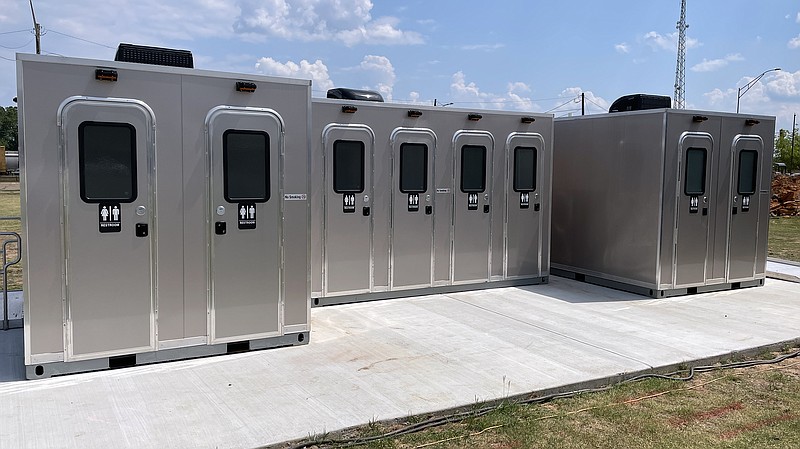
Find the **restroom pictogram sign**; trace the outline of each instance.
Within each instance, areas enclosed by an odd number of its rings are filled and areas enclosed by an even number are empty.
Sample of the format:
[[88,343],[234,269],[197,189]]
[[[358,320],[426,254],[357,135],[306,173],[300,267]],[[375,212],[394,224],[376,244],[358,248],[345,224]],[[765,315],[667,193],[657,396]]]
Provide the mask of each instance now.
[[238,229],[256,229],[256,203],[239,203],[237,207],[238,219]]
[[99,232],[103,233],[120,232],[121,230],[121,208],[119,203],[100,203],[98,206]]

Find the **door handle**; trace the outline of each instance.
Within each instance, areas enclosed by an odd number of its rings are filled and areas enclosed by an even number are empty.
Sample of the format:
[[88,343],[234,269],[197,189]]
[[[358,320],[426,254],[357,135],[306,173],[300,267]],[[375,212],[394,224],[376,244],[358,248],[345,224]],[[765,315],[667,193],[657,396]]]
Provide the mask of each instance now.
[[136,223],[135,228],[135,233],[136,237],[147,237],[148,235],[148,224],[146,223]]
[[362,210],[363,217],[364,216],[369,216],[370,214],[370,207],[368,206],[364,206]]
[[425,207],[425,214],[427,215],[431,215],[432,213],[432,206],[428,205],[426,206]]

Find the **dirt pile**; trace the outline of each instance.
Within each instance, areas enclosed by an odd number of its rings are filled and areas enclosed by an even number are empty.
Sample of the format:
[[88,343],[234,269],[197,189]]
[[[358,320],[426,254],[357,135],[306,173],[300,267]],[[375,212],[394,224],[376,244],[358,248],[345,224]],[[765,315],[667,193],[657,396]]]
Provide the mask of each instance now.
[[784,174],[774,174],[772,182],[772,192],[770,208],[770,215],[775,216],[795,216],[800,215],[800,175],[791,176]]

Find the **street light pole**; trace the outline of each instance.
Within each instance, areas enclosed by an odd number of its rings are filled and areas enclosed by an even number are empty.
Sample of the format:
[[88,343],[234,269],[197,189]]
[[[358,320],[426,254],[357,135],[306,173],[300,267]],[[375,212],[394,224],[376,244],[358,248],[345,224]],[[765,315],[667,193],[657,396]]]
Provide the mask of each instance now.
[[745,94],[765,75],[770,72],[776,71],[780,71],[782,68],[773,68],[763,72],[757,77],[738,89],[736,113],[739,113],[740,103],[740,98]]
[[791,142],[790,165],[790,174],[793,170],[794,166],[794,148],[796,129],[796,114],[793,115],[792,137]]

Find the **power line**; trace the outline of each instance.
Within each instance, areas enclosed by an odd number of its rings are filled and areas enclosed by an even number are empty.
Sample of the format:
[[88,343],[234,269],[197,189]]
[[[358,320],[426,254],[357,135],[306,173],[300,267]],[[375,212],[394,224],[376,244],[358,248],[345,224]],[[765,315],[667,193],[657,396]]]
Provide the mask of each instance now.
[[48,29],[48,31],[67,37],[96,45],[111,49],[115,49],[115,48],[107,45],[86,39],[74,36],[64,33],[52,29]]
[[12,31],[4,32],[0,32],[0,35],[14,34],[16,33],[29,32],[32,30],[30,29],[26,29],[22,30]]
[[0,59],[7,60],[5,61],[15,62],[15,60],[13,59],[2,56],[0,56]]
[[5,45],[0,45],[0,49],[1,48],[12,50],[20,49],[27,46],[32,42],[33,42],[34,38],[31,38],[28,42],[22,45],[14,47],[4,46]]

